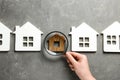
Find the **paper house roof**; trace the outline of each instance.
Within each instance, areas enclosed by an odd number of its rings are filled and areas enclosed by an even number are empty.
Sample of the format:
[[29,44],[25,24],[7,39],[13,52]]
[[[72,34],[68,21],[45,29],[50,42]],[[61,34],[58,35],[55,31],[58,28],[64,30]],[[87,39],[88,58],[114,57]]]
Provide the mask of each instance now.
[[115,22],[108,27],[104,30],[103,29],[102,34],[120,34],[120,23],[117,21]]
[[72,34],[78,32],[84,34],[92,34],[90,33],[94,34],[92,33],[96,34],[100,34],[97,32],[87,24],[83,22],[83,23],[76,28],[74,27],[72,27],[72,31],[68,34]]
[[22,27],[16,26],[16,31],[12,33],[25,32],[26,34],[27,31],[31,31],[31,32],[43,34],[43,32],[41,31],[32,24],[30,22],[26,22]]
[[2,23],[0,21],[0,31],[4,32],[8,31],[6,32],[13,32],[11,30]]

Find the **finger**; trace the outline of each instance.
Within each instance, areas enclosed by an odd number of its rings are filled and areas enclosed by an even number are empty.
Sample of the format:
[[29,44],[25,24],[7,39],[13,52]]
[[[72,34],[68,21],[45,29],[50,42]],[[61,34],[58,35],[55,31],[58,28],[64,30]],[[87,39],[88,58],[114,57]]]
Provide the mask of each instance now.
[[70,69],[73,71],[75,70],[73,66],[74,65],[69,64]]
[[69,66],[70,68],[74,68],[72,64],[69,64]]
[[76,61],[72,55],[68,52],[66,54],[67,59],[72,63],[70,64],[75,64],[76,62]]
[[[79,53],[71,52],[66,52],[70,54],[68,55],[70,55],[75,59],[73,60],[78,61],[80,59],[77,54]],[[66,53],[66,55],[67,55],[67,54]]]
[[74,52],[70,52],[70,53],[72,56],[82,58],[83,54],[78,53]]
[[69,64],[73,64],[68,60],[67,58],[67,63]]
[[67,62],[70,63],[70,62],[67,58]]
[[83,59],[84,57],[84,59],[88,57],[86,55],[74,52],[69,52],[77,61]]
[[75,69],[73,68],[70,69],[73,71],[75,71]]

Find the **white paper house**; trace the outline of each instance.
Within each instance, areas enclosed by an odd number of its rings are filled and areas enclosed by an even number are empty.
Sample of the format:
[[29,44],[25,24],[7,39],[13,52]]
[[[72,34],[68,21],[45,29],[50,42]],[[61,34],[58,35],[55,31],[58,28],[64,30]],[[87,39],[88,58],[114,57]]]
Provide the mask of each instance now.
[[0,22],[0,51],[9,51],[10,49],[10,34],[12,31],[3,24]]
[[116,21],[117,22],[115,22],[108,27],[103,31],[102,30],[103,38],[103,47],[104,45],[103,49],[104,47],[104,52],[120,52],[120,23]]
[[43,34],[43,32],[42,32],[37,28],[29,22],[26,22],[22,27],[16,26],[16,31],[14,32],[15,36],[15,51],[40,51],[41,49],[41,34]]
[[82,23],[82,24],[77,27],[78,28],[72,27],[72,29],[70,33],[69,33],[71,36],[72,39],[71,42],[72,40],[71,45],[71,49],[72,51],[85,52],[93,52],[97,51],[97,37],[98,33],[88,25],[86,23]]

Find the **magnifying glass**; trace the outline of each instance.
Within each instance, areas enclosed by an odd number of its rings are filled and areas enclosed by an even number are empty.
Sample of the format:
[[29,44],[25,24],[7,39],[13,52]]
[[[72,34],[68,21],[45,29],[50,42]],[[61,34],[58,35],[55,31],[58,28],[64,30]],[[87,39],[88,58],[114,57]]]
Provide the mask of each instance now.
[[49,54],[53,56],[57,56],[64,55],[66,53],[68,46],[68,40],[66,36],[64,36],[66,35],[61,32],[57,31],[53,31],[48,34],[47,35],[44,40],[43,44],[44,48],[44,52],[45,51]]

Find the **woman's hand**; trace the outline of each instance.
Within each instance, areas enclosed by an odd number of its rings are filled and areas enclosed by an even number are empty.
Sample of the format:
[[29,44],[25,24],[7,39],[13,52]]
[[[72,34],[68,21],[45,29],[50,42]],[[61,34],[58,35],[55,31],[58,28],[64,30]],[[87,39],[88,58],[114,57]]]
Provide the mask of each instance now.
[[81,80],[95,80],[95,79],[92,75],[90,71],[88,63],[87,56],[84,55],[79,53],[72,52],[68,52],[66,53],[67,61],[69,64],[69,66],[73,72],[74,70],[75,72]]

